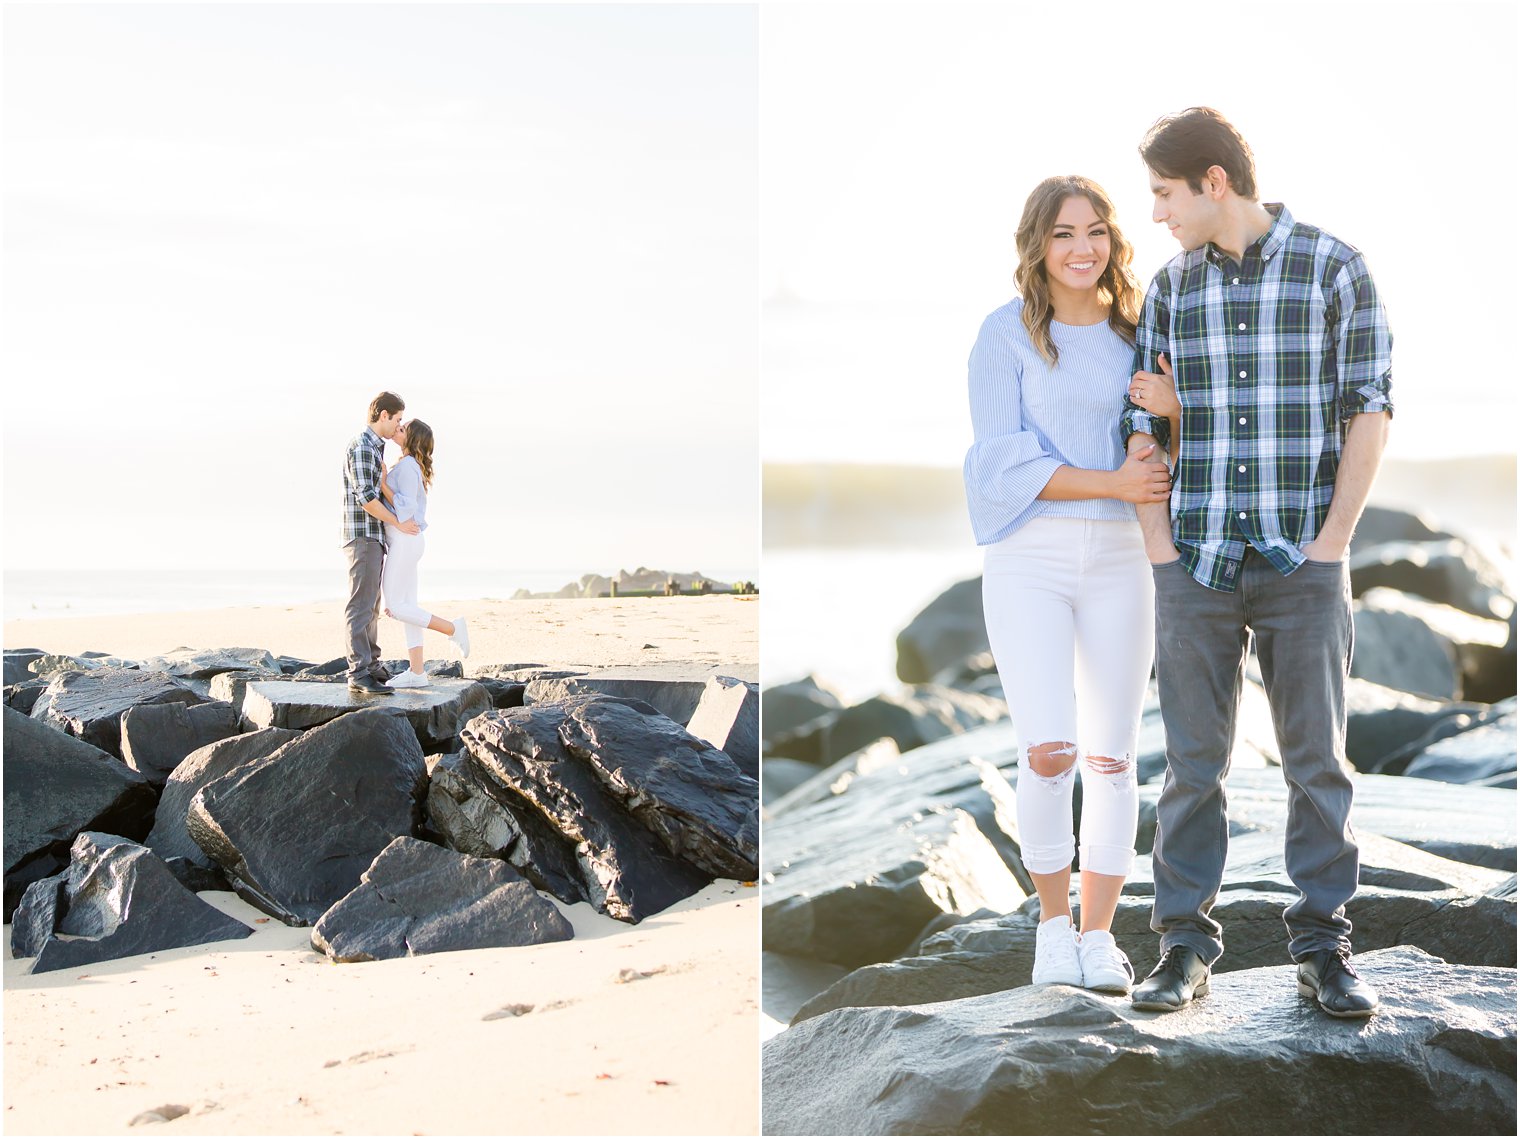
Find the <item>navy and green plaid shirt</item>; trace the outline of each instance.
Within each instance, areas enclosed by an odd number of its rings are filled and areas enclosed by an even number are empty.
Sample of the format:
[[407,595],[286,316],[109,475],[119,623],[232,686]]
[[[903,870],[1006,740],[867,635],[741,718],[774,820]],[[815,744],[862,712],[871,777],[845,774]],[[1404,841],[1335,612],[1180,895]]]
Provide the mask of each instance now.
[[[1384,310],[1360,252],[1321,230],[1296,222],[1284,205],[1268,204],[1275,223],[1236,263],[1212,245],[1177,255],[1151,281],[1137,330],[1134,369],[1160,374],[1158,355],[1165,351],[1173,368],[1180,411],[1180,448],[1170,502],[1174,537],[1185,569],[1202,585],[1231,593],[1248,544],[1286,575],[1305,561],[1300,548],[1317,537],[1331,502],[1347,422],[1357,414],[1390,411],[1391,337]],[[1137,431],[1153,434],[1164,447],[1169,442],[1169,423],[1126,400],[1120,426],[1124,438]]]
[[343,545],[360,538],[374,538],[384,542],[384,524],[366,512],[362,505],[380,497],[379,485],[383,460],[383,441],[371,428],[367,427],[349,444],[344,467],[344,500]]

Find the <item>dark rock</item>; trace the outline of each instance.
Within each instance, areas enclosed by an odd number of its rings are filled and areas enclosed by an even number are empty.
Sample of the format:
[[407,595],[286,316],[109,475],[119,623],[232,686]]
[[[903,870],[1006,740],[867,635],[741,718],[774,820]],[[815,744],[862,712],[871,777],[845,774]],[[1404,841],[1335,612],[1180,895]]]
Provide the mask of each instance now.
[[747,777],[757,780],[759,772],[759,690],[757,684],[719,676],[709,678],[697,707],[686,726],[691,735],[708,743],[728,756]]
[[574,930],[553,904],[543,899],[515,869],[498,859],[469,857],[408,837],[398,837],[380,853],[362,876],[360,885],[326,912],[313,930],[312,946],[338,962],[370,961],[458,950],[523,946],[571,939]]
[[1504,572],[1478,549],[1456,538],[1444,541],[1387,543],[1353,555],[1349,561],[1353,596],[1359,597],[1372,588],[1385,587],[1411,594],[1482,617],[1504,620],[1516,610],[1513,599],[1509,596]]
[[239,725],[243,725],[245,720],[243,708],[247,687],[250,683],[283,678],[284,674],[261,671],[246,670],[219,673],[209,681],[208,700],[225,703],[231,705],[238,719]]
[[200,650],[187,647],[180,647],[166,654],[143,661],[140,666],[145,670],[164,673],[183,679],[209,680],[220,673],[239,671],[258,671],[277,674],[282,672],[278,660],[265,649],[240,647]]
[[136,706],[170,702],[201,703],[201,698],[174,678],[161,674],[103,666],[91,672],[66,672],[56,675],[30,711],[32,718],[69,733],[121,759],[120,717]]
[[822,769],[783,757],[768,758],[764,763],[767,773],[774,767],[784,771],[783,764],[795,764],[799,770],[807,773],[805,779],[780,796],[772,799],[765,807],[766,818],[776,817],[799,808],[823,801],[846,791],[855,778],[890,764],[899,764],[901,753],[893,739],[880,739]]
[[286,729],[270,728],[208,744],[190,753],[169,777],[162,791],[152,829],[144,842],[172,867],[180,859],[210,870],[215,864],[190,836],[186,822],[191,802],[201,788],[242,765],[266,757],[285,744],[299,737],[300,733]]
[[81,831],[101,828],[140,839],[153,821],[154,791],[142,777],[97,748],[8,708],[4,709],[3,783],[4,787],[4,914],[8,921],[28,884],[61,871],[68,863],[70,846]]
[[244,692],[243,715],[253,727],[280,727],[301,730],[320,725],[357,710],[382,706],[402,713],[412,725],[420,745],[425,752],[453,749],[460,729],[476,715],[490,708],[489,696],[482,687],[468,680],[440,679],[423,688],[397,690],[385,697],[371,697],[350,692],[345,682],[316,684],[290,680],[252,682]]
[[762,1053],[764,1134],[1313,1134],[1325,1131],[1327,1105],[1333,1105],[1334,1129],[1350,1134],[1513,1134],[1515,1126],[1515,974],[1511,970],[1450,965],[1408,947],[1361,955],[1358,969],[1385,997],[1381,1013],[1365,1025],[1332,1020],[1297,994],[1290,964],[1216,977],[1210,995],[1171,1015],[1134,1010],[1126,1000],[1060,986],[1024,987],[990,996],[903,1008],[844,1009],[806,1021],[767,1042]]
[[28,667],[32,662],[48,655],[41,650],[33,649],[8,650],[3,652],[3,683],[6,687],[34,679],[35,675]]
[[840,710],[845,706],[836,693],[820,685],[814,677],[809,676],[803,679],[766,688],[761,695],[762,716],[761,731],[765,754],[770,754],[770,744],[773,739],[791,732],[828,713]]
[[1512,874],[1488,891],[1491,896],[1503,898],[1515,899],[1517,891],[1517,879],[1515,874]]
[[897,637],[897,677],[907,684],[922,684],[931,681],[936,673],[989,649],[982,606],[982,579],[978,577],[954,584],[913,618]]
[[204,868],[196,862],[180,857],[172,857],[165,860],[165,865],[180,884],[193,893],[205,891],[229,891],[233,888],[219,868]]
[[473,679],[497,679],[525,683],[538,679],[552,679],[585,674],[588,670],[584,668],[568,667],[555,667],[539,663],[508,662],[473,666],[469,675]]
[[[426,659],[423,668],[425,676],[441,679],[462,679],[464,675],[461,661],[440,659]],[[379,663],[393,676],[410,669],[409,659],[387,659]]]
[[283,655],[276,658],[280,671],[283,675],[292,675],[314,666],[313,662]]
[[1452,783],[1471,783],[1516,770],[1516,717],[1513,710],[1495,721],[1435,743],[1425,749],[1403,771],[1405,777],[1442,781]]
[[346,674],[348,666],[346,657],[338,657],[319,664],[308,665],[298,671],[295,675],[320,678],[331,678],[342,677]]
[[1352,676],[1347,683],[1345,693],[1347,712],[1346,753],[1354,767],[1364,773],[1399,774],[1412,756],[1408,754],[1396,769],[1390,769],[1390,762],[1414,742],[1441,728],[1448,735],[1475,725],[1474,717],[1482,717],[1488,708],[1480,703],[1443,702],[1425,698]]
[[565,700],[560,738],[568,752],[585,763],[624,810],[662,840],[670,852],[714,876],[750,881],[758,877],[758,847],[741,841],[746,821],[758,812],[758,783],[738,769],[731,757],[705,743],[650,706],[591,696]]
[[33,883],[24,892],[13,914],[6,918],[12,923],[11,942],[12,955],[17,958],[36,957],[56,929],[60,913],[66,912],[67,901],[65,890],[68,874],[61,872]]
[[1367,549],[1387,543],[1427,542],[1446,541],[1457,536],[1436,526],[1429,518],[1423,515],[1393,508],[1369,504],[1364,510],[1350,543],[1353,556]]
[[892,738],[904,753],[937,740],[1004,719],[1007,715],[1006,705],[990,698],[930,685],[921,685],[878,696],[815,720],[801,728],[771,740],[766,755],[781,755],[824,766],[859,750],[881,738]]
[[119,837],[97,832],[84,832],[75,839],[61,891],[51,878],[31,887],[18,910],[27,929],[27,949],[35,946],[50,911],[56,922],[41,944],[31,972],[40,973],[187,946],[248,937],[254,930],[197,898],[178,882],[162,861],[147,848]]
[[4,705],[15,710],[24,715],[29,715],[37,700],[48,686],[49,682],[39,678],[6,685],[4,689]]
[[526,682],[489,678],[471,678],[489,693],[492,708],[522,707],[525,702]]
[[816,765],[779,756],[766,758],[761,766],[760,778],[762,803],[766,804],[783,797],[818,774],[820,770]]
[[421,819],[426,780],[425,760],[411,726],[399,711],[377,708],[354,712],[312,729],[266,756],[241,765],[204,786],[192,799],[186,822],[192,838],[222,868],[236,891],[255,905],[290,925],[309,925],[358,884],[363,871],[394,837],[411,834]]
[[1385,593],[1382,605],[1370,606],[1358,600],[1353,606],[1355,647],[1351,667],[1351,674],[1392,688],[1441,700],[1461,699],[1460,675],[1454,646],[1413,613],[1392,607]]
[[121,733],[123,760],[156,787],[162,787],[175,768],[193,751],[206,745],[239,734],[238,717],[231,704],[208,702],[193,706],[180,703],[144,705],[131,708],[121,718]]
[[33,660],[27,666],[29,672],[35,677],[49,679],[67,672],[93,672],[108,667],[131,670],[138,670],[137,662],[91,653],[75,655],[47,654]]
[[1023,900],[1024,892],[1011,866],[1017,864],[1017,848],[998,826],[996,807],[969,755],[977,755],[1006,776],[1013,775],[1018,752],[1012,728],[1006,722],[903,754],[897,763],[856,776],[843,794],[780,814],[766,825],[762,930],[765,950],[857,967],[894,956],[941,912],[970,912],[984,906],[1003,913]]
[[[584,757],[571,752],[561,735],[570,718],[565,704],[535,704],[523,708],[492,711],[474,719],[461,734],[470,769],[500,803],[510,804],[520,824],[535,815],[549,823],[562,850],[573,851],[582,894],[597,908],[622,921],[637,922],[702,889],[714,876],[673,855],[662,841],[621,808],[621,796],[614,796]],[[538,834],[537,848],[546,852],[555,849],[550,835]],[[577,900],[557,893],[552,884],[546,886],[567,902]]]
[[525,704],[561,702],[573,696],[595,694],[642,701],[681,725],[685,725],[691,718],[702,698],[710,673],[704,670],[700,675],[683,674],[669,666],[654,666],[646,668],[629,667],[601,669],[579,675],[554,679],[535,679],[527,683]]
[[1506,641],[1501,645],[1478,643],[1459,644],[1457,648],[1462,677],[1464,695],[1473,701],[1496,702],[1516,695],[1517,681],[1517,657],[1516,615],[1512,614],[1509,620]]

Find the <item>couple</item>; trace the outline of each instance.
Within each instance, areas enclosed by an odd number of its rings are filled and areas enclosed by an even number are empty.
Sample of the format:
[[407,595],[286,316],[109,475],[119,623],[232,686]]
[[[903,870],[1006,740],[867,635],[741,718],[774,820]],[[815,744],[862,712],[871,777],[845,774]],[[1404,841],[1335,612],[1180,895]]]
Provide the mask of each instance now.
[[[1210,909],[1221,886],[1228,835],[1224,790],[1247,649],[1253,634],[1289,789],[1285,863],[1300,896],[1284,911],[1299,990],[1336,1018],[1375,1014],[1379,997],[1353,968],[1345,906],[1358,885],[1358,852],[1348,820],[1353,790],[1344,770],[1345,688],[1353,642],[1347,549],[1377,469],[1390,419],[1390,337],[1382,305],[1358,251],[1257,197],[1253,155],[1239,133],[1214,109],[1196,107],[1157,121],[1140,146],[1154,200],[1153,221],[1166,224],[1183,248],[1141,294],[1108,196],[1084,177],[1048,178],[1029,197],[1017,234],[1020,297],[986,319],[969,362],[974,440],[964,468],[973,527],[986,552],[983,596],[987,631],[1022,750],[1016,812],[1023,856],[1041,902],[1033,980],[1127,993],[1135,974],[1109,929],[1135,853],[1137,727],[1153,655],[1168,749],[1152,863],[1161,961],[1131,995],[1136,1008],[1171,1011],[1208,992],[1210,970],[1225,949]],[[1071,923],[1072,777],[1082,775],[1080,933]]]
[[[370,403],[367,426],[349,445],[344,470],[344,547],[348,556],[349,598],[345,613],[348,636],[348,690],[360,695],[387,695],[394,689],[426,686],[429,682],[424,672],[423,629],[431,629],[448,635],[462,657],[469,656],[469,636],[465,619],[445,620],[423,611],[418,604],[418,567],[424,548],[427,496],[432,480],[433,430],[416,418],[403,424],[404,401],[392,392],[382,392]],[[391,678],[382,666],[376,637],[382,587],[388,616],[404,623],[410,668]],[[396,442],[403,455],[388,472],[382,456],[386,439]]]

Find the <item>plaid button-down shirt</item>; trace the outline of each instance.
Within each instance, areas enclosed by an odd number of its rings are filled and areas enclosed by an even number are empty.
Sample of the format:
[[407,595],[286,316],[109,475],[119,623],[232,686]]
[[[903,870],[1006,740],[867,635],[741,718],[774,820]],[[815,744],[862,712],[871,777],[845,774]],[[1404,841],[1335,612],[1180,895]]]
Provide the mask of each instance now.
[[[1147,292],[1137,332],[1134,368],[1159,374],[1158,354],[1166,352],[1173,368],[1180,409],[1180,448],[1170,503],[1174,539],[1189,575],[1205,586],[1232,593],[1248,544],[1286,575],[1303,563],[1301,548],[1319,534],[1333,493],[1347,423],[1357,414],[1390,411],[1391,337],[1384,310],[1360,253],[1322,230],[1295,222],[1284,205],[1269,204],[1275,224],[1235,262],[1212,245],[1180,254],[1158,272]],[[1141,430],[1167,444],[1170,424],[1126,401],[1120,425],[1124,437]]]
[[384,524],[363,510],[363,504],[375,500],[380,496],[379,483],[381,475],[384,442],[371,428],[367,427],[349,444],[344,467],[344,500],[343,545],[360,538],[374,538],[384,542]]

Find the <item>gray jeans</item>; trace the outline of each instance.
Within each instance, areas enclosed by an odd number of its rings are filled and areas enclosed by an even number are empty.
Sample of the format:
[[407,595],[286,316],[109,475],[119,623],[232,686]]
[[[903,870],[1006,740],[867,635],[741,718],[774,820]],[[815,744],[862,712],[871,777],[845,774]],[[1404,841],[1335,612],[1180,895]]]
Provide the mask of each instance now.
[[385,547],[380,540],[372,538],[356,538],[344,547],[347,556],[350,593],[345,613],[348,640],[347,675],[350,680],[370,676],[380,659],[380,648],[377,640],[378,618],[381,599],[381,586]]
[[1198,585],[1177,561],[1153,567],[1156,590],[1156,670],[1167,743],[1167,771],[1159,802],[1153,864],[1156,899],[1151,927],[1161,934],[1162,952],[1178,944],[1192,948],[1211,964],[1224,953],[1220,926],[1208,916],[1221,885],[1228,839],[1224,779],[1228,771],[1249,634],[1253,632],[1288,789],[1285,864],[1300,897],[1285,909],[1290,955],[1297,960],[1314,951],[1350,946],[1345,906],[1358,887],[1359,855],[1349,823],[1353,787],[1341,767],[1345,752],[1345,689],[1353,642],[1348,564],[1307,562],[1285,578],[1255,551],[1247,551],[1233,594]]

